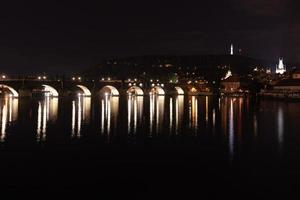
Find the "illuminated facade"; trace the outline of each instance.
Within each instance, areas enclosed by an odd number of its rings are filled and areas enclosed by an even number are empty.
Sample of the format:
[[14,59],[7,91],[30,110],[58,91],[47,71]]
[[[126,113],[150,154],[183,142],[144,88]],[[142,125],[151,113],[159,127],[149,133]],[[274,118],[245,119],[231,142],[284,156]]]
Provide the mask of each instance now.
[[283,58],[280,58],[279,61],[279,63],[276,67],[276,74],[282,74],[286,72],[286,67],[283,63]]
[[226,79],[232,76],[232,73],[230,69],[229,69],[224,78],[225,79]]

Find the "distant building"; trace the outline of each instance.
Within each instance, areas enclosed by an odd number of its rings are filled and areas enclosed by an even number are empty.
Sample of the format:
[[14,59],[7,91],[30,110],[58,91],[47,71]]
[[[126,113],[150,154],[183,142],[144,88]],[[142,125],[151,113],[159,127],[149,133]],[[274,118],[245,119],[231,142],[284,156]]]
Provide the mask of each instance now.
[[232,73],[230,69],[229,69],[226,74],[224,78],[224,80],[230,77],[231,75],[232,77]]
[[292,79],[300,79],[300,69],[293,71],[292,74]]
[[283,63],[283,58],[279,58],[279,63],[276,67],[276,74],[284,74],[286,71],[286,67]]
[[244,92],[249,86],[249,81],[237,75],[233,75],[223,80],[221,80],[221,85],[222,89],[221,91],[225,93],[233,93]]
[[234,44],[231,44],[230,53],[230,55],[233,55],[234,54],[233,45]]
[[280,81],[275,85],[274,86],[274,90],[278,90],[288,92],[300,92],[300,79],[285,79]]
[[300,92],[300,70],[296,70],[292,72],[292,74],[291,78],[282,80],[278,82],[274,85],[274,90],[288,91],[291,92]]

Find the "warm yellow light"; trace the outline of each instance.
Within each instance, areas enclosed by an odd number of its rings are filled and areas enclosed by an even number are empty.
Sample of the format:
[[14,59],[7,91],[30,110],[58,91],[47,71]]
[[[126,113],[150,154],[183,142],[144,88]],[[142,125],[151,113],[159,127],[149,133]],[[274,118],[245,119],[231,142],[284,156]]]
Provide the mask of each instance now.
[[197,90],[194,86],[192,89],[191,87],[191,92],[197,92]]

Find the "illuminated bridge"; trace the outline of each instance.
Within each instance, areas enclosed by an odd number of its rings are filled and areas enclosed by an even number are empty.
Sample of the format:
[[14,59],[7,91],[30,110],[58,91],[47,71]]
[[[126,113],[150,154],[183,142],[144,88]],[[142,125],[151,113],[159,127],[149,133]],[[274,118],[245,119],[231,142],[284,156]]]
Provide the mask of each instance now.
[[2,78],[0,81],[0,95],[7,95],[13,97],[21,97],[32,96],[36,94],[41,94],[54,97],[76,95],[87,96],[108,95],[112,96],[127,95],[135,95],[140,96],[152,94],[161,95],[183,95],[187,94],[192,95],[197,95],[199,90],[197,86],[185,84],[165,83],[149,81],[127,80],[96,80],[90,80],[72,79],[68,80],[52,79],[51,80],[44,77],[39,77],[37,78],[17,79]]

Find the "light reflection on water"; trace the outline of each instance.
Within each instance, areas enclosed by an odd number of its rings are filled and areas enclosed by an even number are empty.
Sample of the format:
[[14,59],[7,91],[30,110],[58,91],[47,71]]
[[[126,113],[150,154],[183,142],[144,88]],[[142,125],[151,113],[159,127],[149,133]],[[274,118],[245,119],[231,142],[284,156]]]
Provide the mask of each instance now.
[[228,143],[229,160],[233,160],[237,150],[242,141],[243,133],[242,127],[243,122],[244,124],[243,117],[244,99],[242,98],[230,98],[226,97],[222,99],[220,99],[221,115],[221,123],[222,131],[227,139]]
[[162,128],[164,121],[164,112],[165,96],[151,95],[150,96],[150,133],[150,137],[154,135],[153,131],[155,128],[155,133],[158,134],[159,134],[162,129]]
[[83,123],[87,123],[90,121],[91,107],[91,99],[90,97],[78,96],[77,99],[72,101],[72,118],[71,127],[72,132],[71,133],[72,137],[81,137],[82,122]]
[[127,125],[128,129],[128,133],[131,134],[135,135],[137,131],[138,122],[140,124],[142,120],[143,112],[143,101],[144,97],[143,96],[139,96],[129,95],[127,98],[127,121],[128,121]]
[[182,126],[183,117],[184,113],[184,96],[180,95],[175,97],[170,97],[169,104],[169,128],[170,134],[174,134],[172,133],[178,134]]
[[[13,129],[22,119],[22,123],[32,124],[32,127],[27,127],[32,129],[38,141],[45,141],[51,124],[51,130],[55,130],[59,133],[65,125],[69,128],[66,135],[81,138],[82,134],[104,136],[110,141],[111,136],[120,134],[136,136],[141,135],[152,138],[159,138],[163,135],[172,135],[180,137],[196,136],[200,138],[206,137],[209,140],[224,140],[225,151],[228,152],[228,159],[233,160],[243,148],[243,143],[248,142],[249,138],[255,139],[255,144],[264,137],[267,137],[266,143],[271,146],[275,144],[280,151],[284,151],[288,137],[285,135],[290,133],[286,131],[289,127],[296,127],[297,123],[292,120],[286,119],[296,119],[300,117],[298,112],[300,105],[296,103],[288,103],[290,106],[284,106],[283,102],[271,103],[267,101],[262,101],[259,105],[253,104],[247,98],[229,97],[223,98],[195,96],[160,96],[156,95],[144,96],[133,96],[115,97],[105,96],[99,99],[92,99],[89,97],[78,97],[65,100],[66,104],[59,107],[62,98],[56,98],[46,97],[42,99],[31,99],[32,104],[20,104],[25,99],[4,98],[0,98],[0,115],[1,135],[0,140],[4,142],[11,139],[7,137],[7,133],[14,132],[18,134],[23,131],[32,131],[32,130]],[[36,105],[37,110],[27,115],[20,112],[29,112],[31,105]],[[63,108],[68,106],[68,110]],[[21,106],[25,105],[26,109]],[[36,119],[32,122],[29,120]]]
[[53,123],[55,123],[57,119],[58,111],[58,98],[54,98],[45,96],[43,99],[38,101],[37,121],[37,130],[36,128],[37,136],[37,141],[45,141],[46,137],[47,125],[49,121]]
[[281,150],[283,145],[284,139],[284,120],[283,109],[281,106],[278,108],[277,119],[277,123],[278,137],[279,149]]
[[192,96],[189,100],[189,127],[192,128],[196,131],[197,131],[198,127],[198,98],[196,96]]
[[115,129],[117,125],[117,121],[119,109],[119,97],[115,96],[109,96],[105,95],[100,101],[101,101],[101,134],[104,134],[108,136],[108,140],[110,140],[111,129],[113,128]]
[[5,140],[6,136],[7,126],[8,126],[13,122],[17,120],[18,116],[18,99],[17,99],[10,97],[5,97],[0,100],[0,110],[1,130],[0,141],[2,142]]

